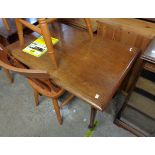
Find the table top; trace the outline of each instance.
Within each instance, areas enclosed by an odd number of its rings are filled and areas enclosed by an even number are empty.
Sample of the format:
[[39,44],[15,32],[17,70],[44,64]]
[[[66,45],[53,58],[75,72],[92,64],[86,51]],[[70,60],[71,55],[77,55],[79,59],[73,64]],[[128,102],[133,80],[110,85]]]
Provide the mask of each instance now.
[[[39,58],[30,55],[22,52],[23,47],[19,47],[19,42],[16,42],[8,46],[8,48],[16,58],[31,68],[35,69],[39,69],[46,70],[50,75],[50,76],[55,83],[60,86],[67,90],[76,96],[84,100],[102,112],[104,110],[115,93],[123,80],[135,59],[138,51],[136,48],[132,48],[129,46],[123,45],[117,42],[97,37],[96,36],[91,40],[86,32],[77,29],[63,24],[58,25],[52,27],[52,32],[53,36],[61,37],[60,41],[55,47],[58,63],[58,69],[55,70],[47,53]],[[28,37],[25,37],[25,45],[24,47],[31,43],[34,39],[34,37],[29,35]],[[57,30],[61,30],[60,34]]]
[[155,38],[154,38],[149,45],[146,50],[143,54],[141,58],[144,60],[154,63],[155,63]]

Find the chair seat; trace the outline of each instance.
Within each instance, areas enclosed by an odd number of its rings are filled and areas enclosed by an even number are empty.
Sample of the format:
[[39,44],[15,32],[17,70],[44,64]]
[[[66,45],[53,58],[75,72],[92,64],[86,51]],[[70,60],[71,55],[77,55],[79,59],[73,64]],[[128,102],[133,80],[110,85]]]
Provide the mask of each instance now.
[[[75,34],[73,42],[71,39],[67,42],[65,36],[70,33],[68,28],[66,31],[64,29],[63,36],[64,40],[63,40],[56,45],[55,48],[57,54],[58,62],[58,69],[54,69],[51,61],[47,53],[39,58],[30,55],[23,52],[18,42],[8,46],[9,50],[12,52],[13,56],[28,66],[33,69],[38,69],[45,70],[49,73],[51,78],[56,84],[80,98],[86,101],[93,106],[99,110],[103,111],[119,87],[124,78],[131,67],[133,63],[137,56],[139,50],[135,48],[125,45],[119,43],[114,41],[104,39],[99,37],[95,37],[91,40],[85,37],[85,32],[82,32],[81,35],[76,38]],[[34,39],[32,36],[28,36],[25,40],[25,46],[31,43]],[[77,40],[76,44],[74,47],[75,39]],[[82,38],[80,42],[79,40],[80,36]]]
[[29,84],[33,87],[31,88],[33,88],[43,95],[51,98],[57,98],[62,95],[65,91],[63,88],[58,88],[57,91],[50,91],[41,87],[40,82],[39,85],[37,83],[30,79],[28,79]]

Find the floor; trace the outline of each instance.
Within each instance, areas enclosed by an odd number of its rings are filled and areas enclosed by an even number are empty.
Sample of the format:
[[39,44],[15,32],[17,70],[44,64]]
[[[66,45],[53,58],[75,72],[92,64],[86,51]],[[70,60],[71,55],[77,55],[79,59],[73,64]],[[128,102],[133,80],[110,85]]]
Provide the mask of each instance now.
[[[93,131],[89,131],[87,127],[89,122],[89,115],[90,109],[89,105],[85,102],[81,100],[76,98],[72,101],[70,105],[65,107],[62,109],[63,121],[63,125],[59,125],[57,121],[56,116],[51,103],[51,100],[45,97],[41,96],[40,99],[40,105],[36,108],[34,104],[33,93],[25,78],[19,75],[14,75],[15,80],[13,84],[8,81],[2,71],[0,69],[0,136],[30,136],[41,137],[39,136],[48,137],[84,137],[89,135],[95,137],[130,137],[135,136],[127,131],[113,124],[113,103],[115,103],[118,98],[116,97],[104,113],[98,112],[96,119],[98,123],[96,127]],[[64,98],[62,97],[60,101]]]

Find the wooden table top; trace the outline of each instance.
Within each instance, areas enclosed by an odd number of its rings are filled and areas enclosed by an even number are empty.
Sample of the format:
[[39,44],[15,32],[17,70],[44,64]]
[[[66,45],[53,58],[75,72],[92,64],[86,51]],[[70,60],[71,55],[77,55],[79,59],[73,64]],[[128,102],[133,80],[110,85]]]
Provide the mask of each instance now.
[[[35,69],[39,69],[46,70],[55,83],[60,86],[67,90],[76,96],[84,100],[102,112],[108,104],[111,99],[120,85],[122,81],[134,60],[137,54],[137,49],[135,48],[130,49],[131,47],[123,45],[113,41],[105,40],[95,36],[94,39],[90,40],[88,34],[84,31],[73,28],[62,24],[58,26],[61,30],[61,33],[58,33],[57,29],[58,25],[52,27],[52,32],[53,36],[61,37],[60,41],[55,47],[56,52],[58,61],[58,69],[54,69],[50,59],[47,54],[47,53],[39,58],[30,55],[22,52],[23,47],[19,47],[19,42],[16,42],[8,46],[8,48],[16,58],[31,68]],[[25,46],[31,43],[35,38],[29,35],[25,40]]]

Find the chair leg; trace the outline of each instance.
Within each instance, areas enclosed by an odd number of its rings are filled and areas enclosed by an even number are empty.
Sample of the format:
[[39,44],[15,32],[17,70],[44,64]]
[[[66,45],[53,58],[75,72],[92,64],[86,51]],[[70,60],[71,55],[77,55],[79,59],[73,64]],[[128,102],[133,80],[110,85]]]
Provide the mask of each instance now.
[[3,69],[3,70],[5,74],[11,83],[13,83],[13,79],[11,75],[10,74],[9,70],[8,70],[4,68]]
[[34,89],[33,88],[35,101],[36,106],[40,105],[39,104],[39,93]]
[[58,124],[62,124],[62,117],[60,112],[60,108],[58,104],[58,99],[52,99],[55,112],[56,112],[58,122],[60,123]]
[[65,101],[61,104],[60,108],[62,108],[68,104],[69,104],[69,102],[73,99],[74,95],[70,94]]

